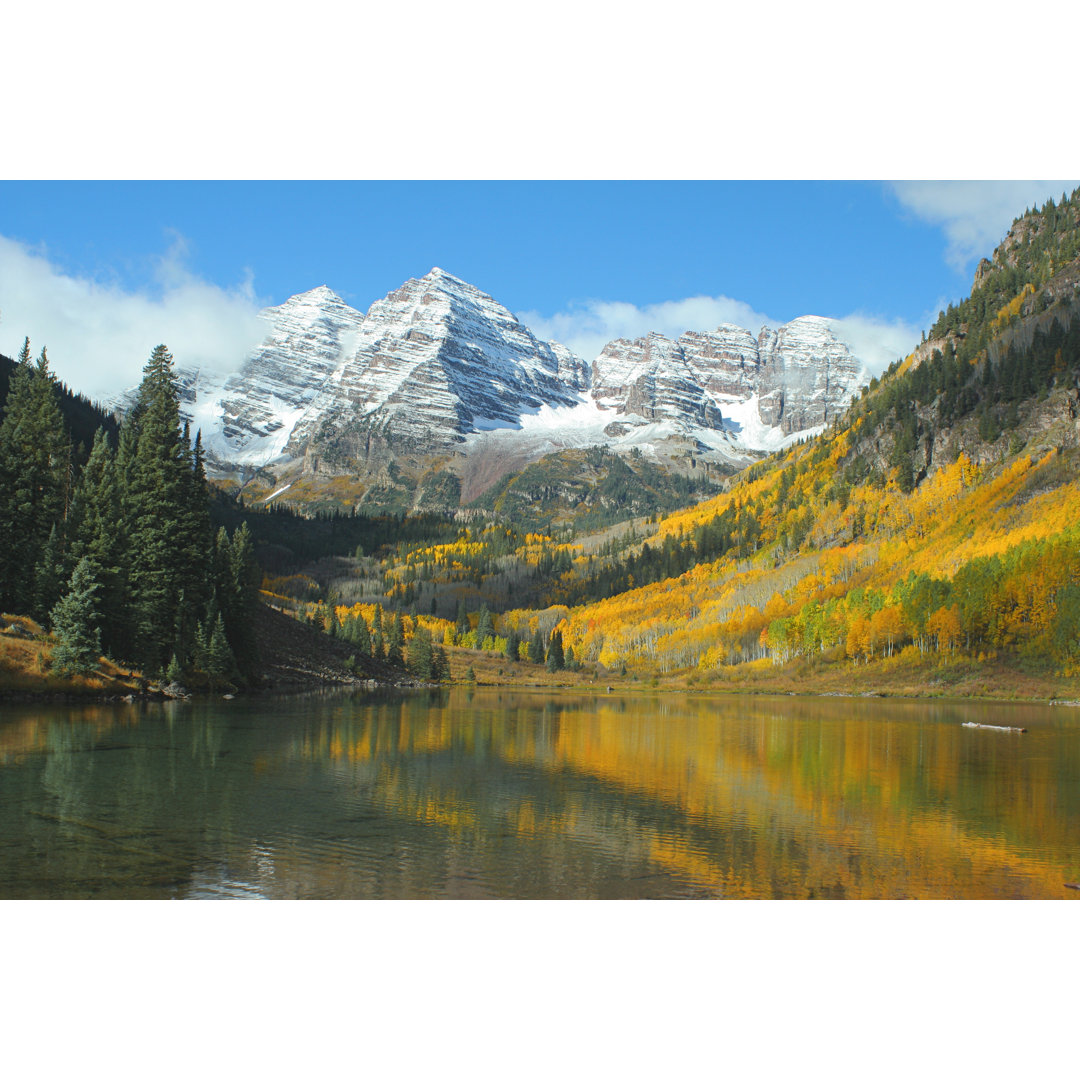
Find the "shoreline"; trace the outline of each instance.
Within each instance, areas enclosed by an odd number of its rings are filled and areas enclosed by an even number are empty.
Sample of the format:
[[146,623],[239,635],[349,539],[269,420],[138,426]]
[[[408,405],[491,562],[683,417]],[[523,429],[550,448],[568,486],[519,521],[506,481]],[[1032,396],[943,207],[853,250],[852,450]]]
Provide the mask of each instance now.
[[58,691],[0,690],[0,704],[117,705],[176,702],[202,704],[214,701],[250,701],[328,693],[355,694],[465,689],[540,692],[555,696],[562,694],[581,694],[600,698],[612,695],[665,695],[826,699],[1021,705],[1080,708],[1080,698],[1049,696],[1020,696],[1010,692],[969,694],[936,690],[924,692],[788,689],[758,684],[754,686],[658,684],[618,679],[612,681],[550,682],[505,679],[500,681],[454,679],[443,683],[425,683],[413,680],[386,682],[357,678],[354,682],[333,682],[285,685],[223,692],[166,693],[159,690],[148,690],[134,693]]

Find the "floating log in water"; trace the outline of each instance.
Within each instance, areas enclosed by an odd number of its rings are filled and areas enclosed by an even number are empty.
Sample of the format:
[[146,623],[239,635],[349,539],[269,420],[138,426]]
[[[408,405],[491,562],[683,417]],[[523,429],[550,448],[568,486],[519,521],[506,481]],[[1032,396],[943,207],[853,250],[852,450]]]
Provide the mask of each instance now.
[[962,726],[977,728],[984,728],[992,730],[1020,733],[1026,733],[1027,729],[1022,727],[1014,727],[1010,726],[982,724],[974,722],[963,722]]

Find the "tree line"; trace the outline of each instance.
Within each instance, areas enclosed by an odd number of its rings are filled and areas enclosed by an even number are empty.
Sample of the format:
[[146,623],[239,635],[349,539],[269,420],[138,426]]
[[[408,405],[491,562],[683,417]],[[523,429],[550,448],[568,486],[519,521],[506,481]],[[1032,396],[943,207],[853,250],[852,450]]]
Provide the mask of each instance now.
[[171,355],[163,344],[156,347],[146,365],[135,402],[117,429],[105,423],[97,429],[86,462],[81,465],[59,405],[59,388],[45,351],[32,363],[28,338],[10,376],[0,427],[0,610],[31,616],[57,636],[52,662],[59,673],[92,672],[102,654],[140,669],[148,676],[217,684],[251,679],[258,665],[253,623],[261,575],[248,529],[213,531],[200,435],[192,442],[189,426],[180,422],[178,386]]

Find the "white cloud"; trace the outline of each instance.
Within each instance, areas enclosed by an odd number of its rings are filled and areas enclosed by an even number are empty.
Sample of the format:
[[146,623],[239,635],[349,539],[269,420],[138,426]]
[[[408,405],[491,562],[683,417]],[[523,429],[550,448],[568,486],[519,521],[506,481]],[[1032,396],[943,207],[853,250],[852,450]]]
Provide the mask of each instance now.
[[922,220],[942,228],[948,241],[945,261],[957,271],[964,272],[973,259],[990,256],[1014,221],[1026,208],[1040,207],[1050,198],[1059,199],[1063,192],[1070,193],[1078,186],[1078,181],[1037,181],[894,181],[890,187],[900,202]]
[[668,301],[639,307],[630,303],[590,300],[548,317],[534,311],[518,313],[518,317],[541,339],[559,341],[589,363],[596,358],[607,343],[617,338],[634,339],[653,331],[674,339],[687,330],[711,331],[724,322],[742,326],[756,333],[764,325],[775,326],[780,324],[743,302],[726,297],[698,296],[680,300]]
[[[561,342],[589,363],[596,358],[607,343],[617,338],[636,339],[653,330],[673,339],[688,330],[711,331],[726,322],[746,328],[756,335],[763,326],[778,327],[782,322],[760,312],[747,303],[724,296],[714,297],[699,296],[640,307],[626,302],[588,301],[548,317],[534,311],[517,313],[519,317],[539,338]],[[900,319],[887,320],[860,313],[832,320],[834,332],[864,363],[871,374],[881,374],[895,359],[905,357],[920,341],[920,329]]]
[[898,318],[891,321],[858,313],[831,320],[833,331],[866,366],[871,375],[879,375],[895,360],[905,358],[921,341],[921,329]]
[[118,285],[70,275],[51,261],[45,253],[0,235],[0,352],[15,357],[28,335],[34,357],[46,346],[52,371],[75,391],[101,401],[139,381],[142,369],[156,344],[166,343],[177,365],[233,369],[265,337],[266,327],[258,317],[260,307],[249,278],[233,289],[224,289],[195,277],[185,266],[186,243],[177,235],[167,253],[155,259],[155,287],[141,291],[126,291]]

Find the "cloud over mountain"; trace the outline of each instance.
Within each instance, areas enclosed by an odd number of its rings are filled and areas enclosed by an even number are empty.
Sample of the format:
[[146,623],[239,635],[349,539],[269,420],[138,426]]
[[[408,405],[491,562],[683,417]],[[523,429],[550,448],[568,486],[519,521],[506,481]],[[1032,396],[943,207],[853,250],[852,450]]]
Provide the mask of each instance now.
[[227,290],[200,279],[186,267],[184,241],[177,236],[168,251],[156,260],[154,284],[140,291],[68,273],[41,250],[35,250],[18,241],[0,235],[0,352],[14,357],[28,335],[35,357],[46,346],[54,373],[78,391],[101,401],[136,382],[154,346],[164,342],[182,366],[230,368],[262,340],[266,328],[257,315],[261,307],[249,280]]

